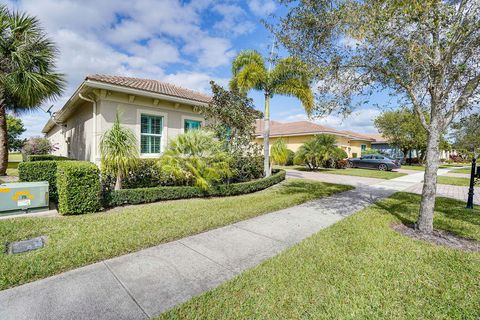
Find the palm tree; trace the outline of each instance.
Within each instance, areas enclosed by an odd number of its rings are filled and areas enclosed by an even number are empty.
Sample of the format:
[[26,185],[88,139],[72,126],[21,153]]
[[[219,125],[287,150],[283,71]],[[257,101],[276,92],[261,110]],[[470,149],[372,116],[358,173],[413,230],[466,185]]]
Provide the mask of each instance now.
[[0,175],[5,175],[8,163],[8,139],[6,121],[6,112],[21,113],[36,110],[45,100],[56,98],[62,93],[65,83],[63,75],[55,72],[55,63],[57,51],[54,45],[46,36],[36,18],[20,12],[11,12],[4,6],[0,6]]
[[224,151],[223,143],[216,139],[214,132],[202,129],[200,130],[190,130],[176,137],[169,142],[168,148],[159,160],[159,164],[162,171],[177,183],[187,184],[192,184],[203,190],[206,190],[216,183],[220,183],[224,180],[232,177],[233,173],[230,167],[231,158],[228,153]]
[[341,149],[336,146],[336,140],[335,136],[327,134],[320,134],[313,137],[313,138],[305,142],[298,150],[295,155],[295,163],[306,165],[310,169],[314,170],[322,166],[327,167],[334,166],[336,161],[340,160],[347,157],[347,154]]
[[115,122],[112,128],[104,133],[101,138],[100,145],[102,171],[116,175],[115,191],[122,188],[122,179],[137,165],[139,153],[137,147],[137,140],[133,132],[129,128],[124,128],[120,125],[119,114],[117,113]]
[[258,51],[250,50],[241,51],[234,60],[232,66],[232,71],[233,77],[230,83],[230,87],[239,89],[244,94],[253,89],[263,91],[265,98],[264,125],[264,166],[265,176],[270,176],[269,144],[270,124],[270,99],[276,94],[297,97],[302,103],[307,113],[311,113],[314,103],[313,93],[310,86],[312,79],[311,75],[304,63],[293,57],[289,57],[278,60],[273,68],[266,68],[265,64],[265,60]]

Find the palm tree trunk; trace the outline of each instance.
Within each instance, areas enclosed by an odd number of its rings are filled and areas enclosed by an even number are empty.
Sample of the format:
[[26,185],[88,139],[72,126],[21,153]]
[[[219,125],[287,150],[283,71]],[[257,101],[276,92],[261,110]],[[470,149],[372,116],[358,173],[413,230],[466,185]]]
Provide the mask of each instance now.
[[264,173],[265,177],[266,177],[270,176],[271,172],[270,167],[269,146],[270,123],[270,97],[268,93],[266,93],[265,96],[265,102],[264,123]]
[[441,129],[437,119],[432,118],[432,122],[430,128],[426,153],[426,165],[424,177],[424,183],[422,193],[422,198],[421,202],[417,228],[422,232],[430,234],[433,230],[433,224],[435,200],[437,185],[437,173],[439,166],[439,154],[440,150],[439,145],[440,143]]
[[6,171],[8,166],[8,135],[7,131],[6,112],[6,106],[2,104],[0,106],[0,176],[2,176],[6,175]]
[[116,181],[115,185],[114,190],[118,190],[122,189],[122,173],[119,171],[117,174]]

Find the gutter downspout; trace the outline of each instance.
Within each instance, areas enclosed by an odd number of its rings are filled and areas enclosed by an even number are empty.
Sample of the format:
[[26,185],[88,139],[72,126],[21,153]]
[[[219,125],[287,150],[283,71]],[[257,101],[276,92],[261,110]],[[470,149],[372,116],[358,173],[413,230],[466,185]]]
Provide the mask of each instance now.
[[80,99],[87,101],[92,103],[92,109],[93,127],[92,136],[93,134],[92,147],[92,157],[90,157],[94,160],[92,162],[96,164],[97,142],[97,136],[96,138],[97,130],[97,105],[95,100],[88,98],[84,97],[80,92],[79,95]]

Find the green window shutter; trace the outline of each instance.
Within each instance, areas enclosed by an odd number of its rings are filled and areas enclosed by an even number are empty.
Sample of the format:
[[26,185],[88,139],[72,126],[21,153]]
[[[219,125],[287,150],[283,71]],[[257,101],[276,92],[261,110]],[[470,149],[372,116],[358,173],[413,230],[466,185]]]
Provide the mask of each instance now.
[[159,116],[155,116],[143,114],[141,116],[141,154],[157,154],[161,152],[161,145],[163,126],[163,117]]
[[201,121],[191,120],[185,120],[184,123],[184,128],[185,132],[191,130],[200,129],[201,127]]

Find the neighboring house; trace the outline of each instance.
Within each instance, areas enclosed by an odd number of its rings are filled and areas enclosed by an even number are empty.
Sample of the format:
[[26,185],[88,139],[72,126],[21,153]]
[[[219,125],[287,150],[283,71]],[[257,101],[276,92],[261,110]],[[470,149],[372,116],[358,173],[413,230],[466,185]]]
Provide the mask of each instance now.
[[204,122],[204,117],[196,111],[196,107],[208,104],[211,98],[204,94],[159,81],[118,76],[98,75],[89,75],[65,104],[61,110],[55,113],[53,118],[48,121],[42,131],[50,141],[59,147],[55,154],[81,160],[88,160],[98,164],[100,160],[99,144],[102,134],[113,125],[118,111],[122,125],[132,130],[136,135],[138,142],[138,147],[141,157],[157,157],[166,147],[168,140],[187,130],[200,127]]
[[[351,157],[361,156],[362,152],[363,151],[372,147],[372,143],[375,142],[375,139],[365,134],[355,133],[357,132],[338,130],[308,121],[284,122],[270,121],[270,141],[272,145],[277,139],[282,138],[287,145],[287,147],[293,151],[297,151],[300,146],[317,134],[330,134],[335,136],[337,141],[337,146],[341,148]],[[263,121],[258,120],[256,124],[256,141],[261,144],[263,141]]]
[[[367,134],[376,141],[372,143],[372,148],[380,151],[388,155],[393,158],[400,159],[404,158],[404,153],[400,149],[396,147],[391,145],[389,141],[380,134]],[[458,153],[454,150],[441,150],[440,155],[440,159],[447,160],[451,155],[455,155]],[[406,158],[417,158],[418,154],[417,150],[409,150],[407,153]]]

